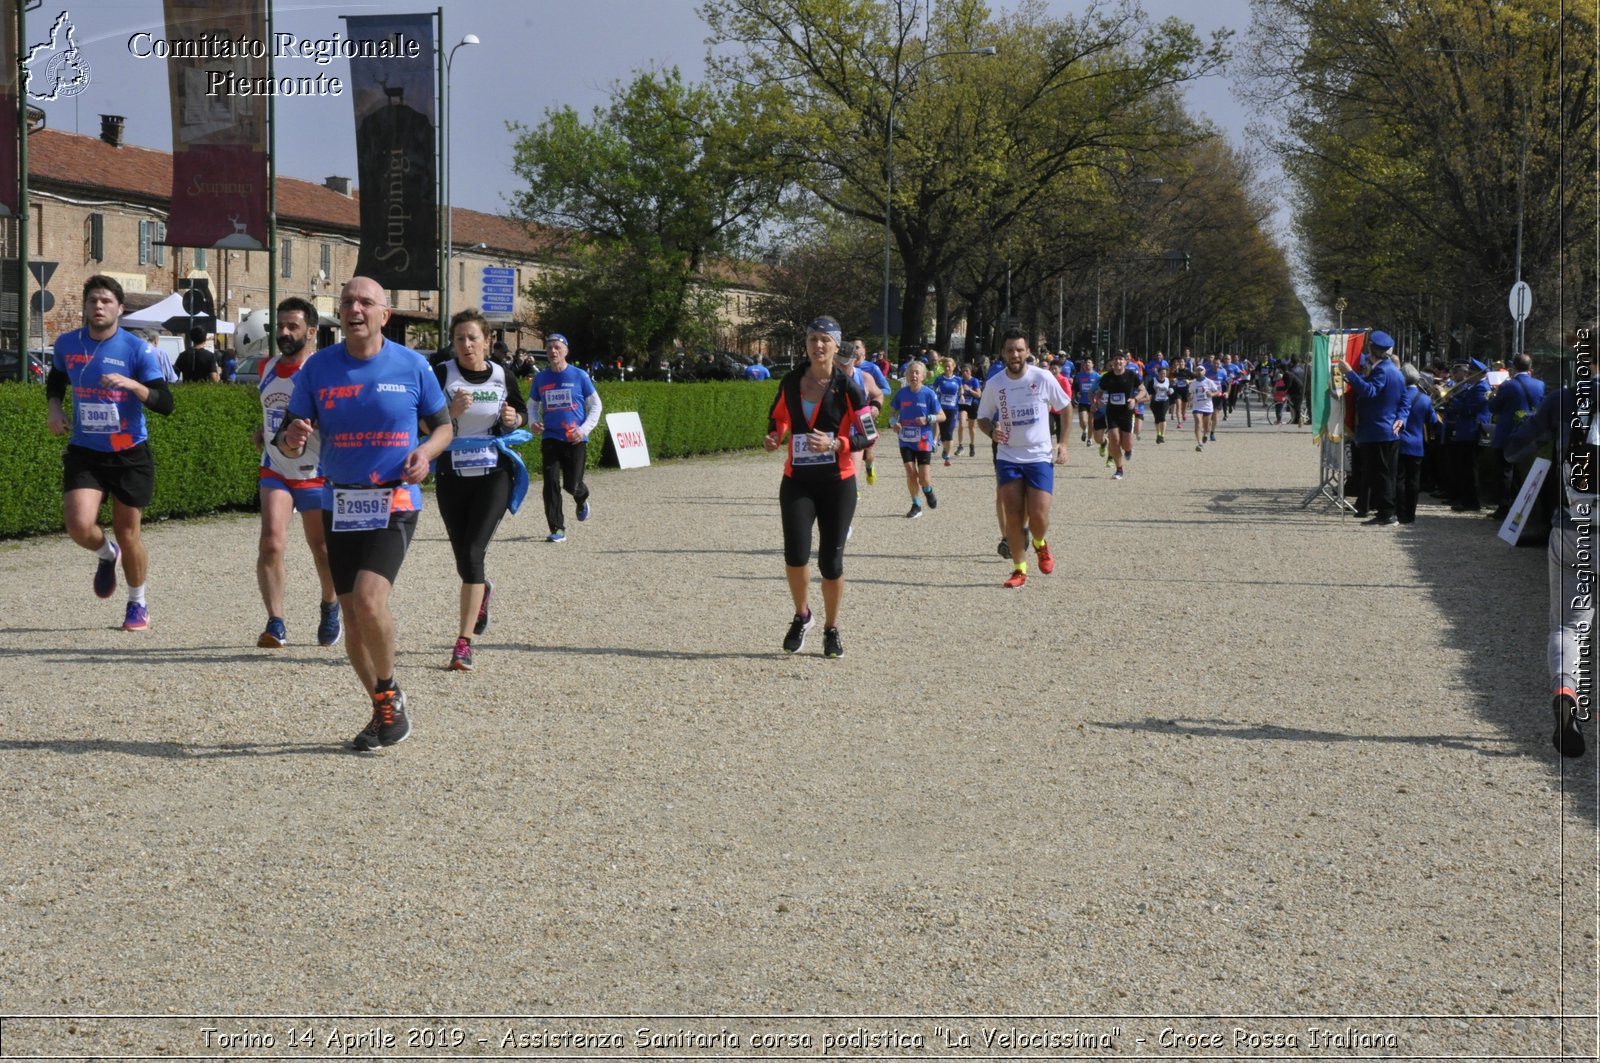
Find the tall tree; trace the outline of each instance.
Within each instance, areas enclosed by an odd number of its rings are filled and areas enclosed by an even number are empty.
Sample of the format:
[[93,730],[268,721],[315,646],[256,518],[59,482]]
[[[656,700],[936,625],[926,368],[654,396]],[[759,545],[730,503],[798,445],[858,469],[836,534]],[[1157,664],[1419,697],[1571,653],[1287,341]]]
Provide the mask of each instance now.
[[686,85],[676,70],[641,73],[585,122],[569,107],[551,110],[537,128],[510,125],[517,138],[512,168],[527,186],[514,197],[514,211],[525,220],[566,230],[562,267],[545,272],[530,288],[543,328],[569,328],[605,345],[604,353],[637,361],[664,353],[677,339],[693,340],[707,318],[702,303],[718,285],[706,268],[714,257],[735,255],[776,206],[783,182],[771,151],[775,128],[768,112],[771,94],[735,86]]
[[1520,269],[1538,293],[1530,328],[1549,342],[1560,343],[1561,320],[1579,312],[1571,298],[1591,299],[1596,279],[1594,233],[1581,224],[1595,215],[1595,28],[1591,13],[1558,0],[1259,0],[1251,31],[1257,98],[1276,112],[1284,130],[1277,145],[1298,188],[1297,221],[1312,282],[1329,303],[1337,281],[1351,304],[1346,319],[1441,326],[1463,323],[1504,342],[1510,334],[1506,294]]
[[[714,70],[728,82],[783,87],[792,110],[784,153],[795,179],[819,199],[846,215],[883,225],[887,208],[892,142],[892,240],[903,268],[904,347],[919,341],[929,288],[952,270],[975,216],[1003,231],[1029,210],[1056,177],[1080,169],[1122,165],[1127,157],[1151,156],[1184,143],[1193,132],[1185,122],[1173,126],[1164,99],[1180,83],[1218,68],[1225,58],[1225,34],[1204,44],[1187,25],[1173,19],[1153,26],[1134,3],[1123,2],[1076,17],[1050,18],[1038,0],[1029,0],[999,19],[977,0],[930,1],[931,23],[920,21],[921,0],[706,0],[701,9],[712,30]],[[992,59],[955,54],[991,46],[999,50]]]

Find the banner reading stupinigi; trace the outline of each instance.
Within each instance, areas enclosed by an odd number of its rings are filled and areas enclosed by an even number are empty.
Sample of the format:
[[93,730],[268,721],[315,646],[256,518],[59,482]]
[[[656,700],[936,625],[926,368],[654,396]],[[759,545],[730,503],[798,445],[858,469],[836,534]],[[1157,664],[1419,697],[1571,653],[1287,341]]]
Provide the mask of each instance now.
[[[208,91],[218,77],[253,79],[266,76],[266,58],[250,53],[261,49],[229,50],[225,58],[214,54],[221,48],[174,48],[168,64],[173,133],[173,180],[170,215],[166,229],[168,243],[181,246],[264,250],[268,240],[268,206],[265,98],[250,94]],[[170,42],[265,41],[266,29],[265,3],[260,0],[237,0],[223,5],[210,0],[164,0],[166,31]]]
[[438,289],[438,232],[436,206],[436,156],[433,15],[418,15],[346,16],[350,40],[356,42],[358,54],[350,59],[350,75],[355,114],[361,229],[357,274],[372,278],[385,288],[408,290]]
[[18,57],[16,37],[17,0],[0,0],[0,216],[14,216],[20,212],[20,201],[18,165]]

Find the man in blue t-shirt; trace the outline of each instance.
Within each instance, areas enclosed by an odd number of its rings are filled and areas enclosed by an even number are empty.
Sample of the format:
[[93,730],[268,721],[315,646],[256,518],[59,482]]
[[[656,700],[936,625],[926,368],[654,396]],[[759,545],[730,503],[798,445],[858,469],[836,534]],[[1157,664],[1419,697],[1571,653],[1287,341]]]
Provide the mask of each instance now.
[[588,520],[590,515],[589,490],[583,479],[588,437],[598,423],[603,407],[589,374],[568,363],[569,344],[563,333],[551,333],[545,338],[549,367],[536,373],[530,389],[529,404],[532,430],[541,436],[543,498],[549,531],[547,542],[557,543],[566,541],[561,493],[563,486],[573,497],[579,522]]
[[[83,283],[84,328],[58,336],[46,385],[49,431],[56,435],[72,434],[64,455],[64,516],[67,533],[79,545],[97,553],[98,563],[92,586],[98,597],[109,598],[116,590],[116,565],[120,556],[129,587],[123,630],[145,630],[149,622],[144,586],[148,560],[141,534],[142,513],[154,497],[155,469],[147,438],[144,409],[165,415],[173,410],[173,399],[153,346],[117,326],[125,301],[122,286],[109,276],[93,275]],[[98,513],[107,493],[112,497],[113,540],[98,526]],[[70,425],[62,404],[70,386],[72,405]]]
[[745,368],[743,375],[745,380],[760,381],[770,380],[771,375],[770,371],[763,363],[759,354],[753,363]]
[[[419,485],[428,474],[431,462],[448,448],[453,432],[446,399],[424,355],[385,338],[383,328],[390,316],[385,290],[372,278],[355,277],[342,288],[339,310],[345,341],[321,351],[295,374],[293,390],[274,444],[288,459],[301,456],[314,430],[318,433],[323,477],[323,519],[329,566],[344,620],[347,656],[372,702],[372,718],[351,743],[356,750],[369,751],[405,740],[411,732],[405,696],[394,680],[395,627],[388,599],[414,532],[422,501]],[[430,432],[419,441],[419,422]]]

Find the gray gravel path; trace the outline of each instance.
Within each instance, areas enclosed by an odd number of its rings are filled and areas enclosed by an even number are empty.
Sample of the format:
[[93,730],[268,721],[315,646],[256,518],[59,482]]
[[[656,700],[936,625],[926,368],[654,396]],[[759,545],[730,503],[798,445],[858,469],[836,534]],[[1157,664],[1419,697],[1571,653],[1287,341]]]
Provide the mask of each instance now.
[[[1199,1056],[1236,1028],[1308,1042],[1307,1027],[1395,1034],[1395,1055],[1553,1054],[1565,1012],[1570,1052],[1596,1046],[1595,756],[1562,766],[1549,746],[1543,665],[1543,551],[1505,548],[1485,522],[1428,508],[1413,530],[1376,531],[1299,502],[1316,470],[1306,433],[1226,423],[1215,446],[1142,444],[1125,483],[1076,442],[1056,493],[1056,573],[1003,592],[987,453],[933,471],[942,505],[914,523],[894,465],[864,495],[848,555],[844,661],[777,651],[789,611],[778,540],[778,457],[751,454],[592,475],[596,519],[545,545],[537,498],[505,524],[489,556],[497,609],[472,674],[446,672],[458,584],[431,500],[394,598],[415,737],[381,756],[342,751],[369,711],[341,654],[314,646],[315,581],[303,551],[291,551],[290,648],[261,651],[251,515],[152,526],[149,632],[118,632],[121,604],[90,595],[91,559],[63,536],[0,545],[0,795],[0,1012],[29,1014],[830,1015],[781,1028],[921,1032],[928,1054],[940,1016],[1055,1016],[1056,1037],[1116,1035],[1117,1053],[1156,1052],[1163,1028]],[[194,1022],[11,1020],[4,1027],[6,1056],[27,1052],[208,1053]],[[505,1029],[636,1030],[639,1021],[454,1019],[475,1052],[501,1047]],[[699,1031],[719,1024],[697,1018],[652,1024]]]

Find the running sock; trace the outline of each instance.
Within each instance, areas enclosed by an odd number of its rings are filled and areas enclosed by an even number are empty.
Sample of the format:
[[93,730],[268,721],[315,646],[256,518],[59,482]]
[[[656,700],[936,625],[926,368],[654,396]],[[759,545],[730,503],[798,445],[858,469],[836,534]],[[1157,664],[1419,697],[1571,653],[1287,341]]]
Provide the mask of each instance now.
[[145,593],[145,585],[136,586],[128,586],[127,599],[129,603],[146,604]]
[[1027,569],[1027,563],[1024,561],[1019,561],[1014,564],[1014,571],[1026,574]]
[[102,545],[96,552],[97,556],[100,560],[107,561],[114,559],[116,556],[116,546],[111,536],[106,535]]
[[1032,541],[1033,546],[1036,551],[1048,545],[1046,539],[1035,538]]
[[933,490],[931,486],[926,486],[922,488],[923,494],[929,496],[933,496]]
[[387,690],[392,690],[397,689],[393,676],[377,680],[374,691],[374,696]]

